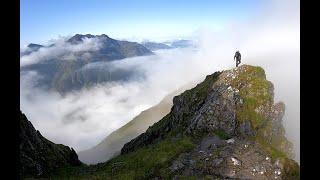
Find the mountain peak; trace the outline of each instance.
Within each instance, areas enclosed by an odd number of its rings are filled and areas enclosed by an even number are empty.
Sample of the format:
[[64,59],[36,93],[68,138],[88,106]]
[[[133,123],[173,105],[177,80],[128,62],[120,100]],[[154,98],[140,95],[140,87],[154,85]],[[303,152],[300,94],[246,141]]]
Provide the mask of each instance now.
[[92,38],[96,36],[89,34],[84,35],[80,34],[77,34],[73,36],[66,42],[69,42],[73,44],[75,44],[79,43],[83,41],[83,38]]
[[40,48],[45,46],[37,44],[31,43],[26,47],[33,48]]
[[110,37],[105,34],[101,34],[100,37],[103,37],[108,38]]
[[[164,118],[147,129],[147,131],[136,138],[125,144],[121,151],[121,155],[137,153],[149,147],[153,149],[160,149],[164,147],[160,144],[169,141],[187,141],[194,145],[192,150],[173,158],[172,165],[162,170],[163,172],[176,174],[179,177],[189,176],[208,177],[204,175],[214,175],[213,177],[243,178],[248,179],[256,178],[261,179],[276,179],[297,178],[299,175],[299,166],[292,159],[292,143],[287,140],[285,136],[285,131],[282,124],[282,120],[285,110],[285,106],[283,102],[274,103],[274,87],[272,83],[266,79],[265,71],[260,67],[247,65],[243,65],[236,68],[215,73],[207,76],[204,81],[191,89],[186,91],[173,99],[173,106],[170,113],[165,116]],[[190,164],[191,161],[198,162],[196,172],[194,169],[196,165]],[[207,169],[205,174],[201,169]],[[235,166],[241,167],[233,170]],[[259,155],[254,154],[259,151]],[[277,172],[276,176],[273,172]],[[260,161],[261,158],[265,159]]]
[[[172,100],[174,104],[171,111],[168,116],[148,129],[146,133],[126,144],[122,150],[122,154],[132,151],[137,148],[146,143],[151,143],[155,140],[157,136],[161,137],[170,132],[180,128],[185,133],[194,135],[205,132],[209,133],[217,130],[221,130],[230,136],[238,135],[243,136],[253,136],[259,134],[263,129],[268,132],[260,134],[262,139],[273,139],[265,134],[269,134],[269,129],[264,129],[266,125],[270,126],[275,125],[281,136],[284,135],[280,127],[285,108],[284,103],[281,102],[274,104],[273,100],[274,94],[273,92],[274,88],[272,83],[266,79],[265,71],[260,67],[247,65],[243,65],[236,68],[219,72],[206,76],[205,80],[192,89],[186,91]],[[292,146],[286,139],[282,147]],[[290,154],[288,149],[282,149]],[[152,138],[147,135],[151,133]]]
[[73,44],[75,44],[79,43],[83,41],[83,38],[96,38],[94,37],[103,38],[110,38],[106,35],[104,34],[98,35],[86,34],[84,35],[80,34],[76,34],[70,38],[67,42],[69,42]]

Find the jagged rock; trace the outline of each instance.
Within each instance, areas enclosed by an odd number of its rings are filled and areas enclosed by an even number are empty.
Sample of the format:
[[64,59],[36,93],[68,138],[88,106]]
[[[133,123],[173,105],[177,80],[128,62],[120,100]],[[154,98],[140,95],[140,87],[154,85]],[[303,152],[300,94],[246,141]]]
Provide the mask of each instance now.
[[[284,105],[282,102],[273,105],[273,86],[271,82],[267,81],[263,69],[245,65],[235,69],[222,72],[218,72],[206,77],[205,81],[194,88],[185,92],[178,96],[174,97],[173,101],[174,105],[171,112],[167,116],[165,121],[169,122],[165,124],[163,129],[159,128],[156,132],[148,128],[147,132],[142,134],[143,138],[137,137],[134,141],[138,141],[145,145],[152,143],[157,139],[162,137],[170,131],[174,130],[182,126],[186,126],[186,132],[193,134],[208,132],[212,132],[216,130],[221,130],[229,135],[252,136],[258,133],[254,130],[262,127],[259,126],[267,127],[270,123],[272,131],[266,129],[263,138],[270,141],[272,137],[284,135],[284,130],[282,126],[282,118],[284,111]],[[132,142],[128,142],[122,150],[122,153],[128,152],[136,148],[130,146],[130,144],[138,145],[140,143]]]
[[[219,177],[257,179],[280,179],[285,176],[275,176],[274,171],[285,173],[283,168],[276,169],[272,163],[278,160],[286,164],[290,164],[289,169],[295,172],[297,178],[299,173],[293,160],[289,159],[291,156],[292,145],[285,137],[285,131],[282,125],[282,119],[285,110],[285,106],[283,102],[273,103],[273,92],[274,88],[272,83],[267,81],[263,68],[245,65],[234,69],[221,72],[217,72],[211,75],[207,76],[205,80],[194,88],[186,91],[172,100],[174,104],[169,114],[164,118],[135,139],[125,144],[121,151],[121,154],[126,154],[142,147],[161,141],[166,135],[175,131],[183,130],[184,134],[188,136],[203,137],[204,134],[215,134],[221,136],[217,139],[213,138],[205,138],[200,140],[199,149],[194,150],[195,154],[192,153],[188,155],[189,161],[185,162],[196,162],[186,164],[183,172],[181,176],[205,177],[207,175],[215,175]],[[194,165],[200,162],[204,163],[208,165],[201,165],[204,170],[200,172]],[[232,144],[231,140],[222,142],[221,138],[229,139],[231,136],[234,141]],[[219,149],[218,157],[211,151]],[[210,141],[210,146],[204,145]]]
[[239,134],[251,136],[252,135],[254,135],[254,132],[252,128],[251,129],[251,124],[250,120],[246,119],[245,121],[239,123],[239,125],[237,131]]
[[217,166],[223,162],[225,160],[222,158],[217,158],[213,160],[212,163],[213,166]]
[[[205,147],[200,145],[212,140],[224,145],[218,148],[214,148],[206,149],[207,152],[212,152],[213,156],[207,160],[202,161],[193,163],[189,163],[185,164],[184,168],[182,173],[177,176],[178,177],[190,176],[200,178],[206,177],[208,175],[215,175],[215,177],[221,177],[239,179],[283,179],[280,174],[284,172],[283,166],[280,162],[284,159],[282,158],[278,158],[271,161],[268,151],[264,149],[264,147],[257,143],[253,140],[243,139],[238,139],[234,143],[230,144],[222,143],[224,141],[214,136],[209,136],[204,138],[202,142],[192,152],[188,153],[185,157],[191,159],[189,162],[192,160],[199,159],[201,160],[201,155],[198,148],[203,149],[201,148]],[[200,166],[204,170],[200,174],[198,170],[196,174],[193,170]],[[244,148],[244,144],[249,144],[251,148]]]
[[60,167],[69,166],[78,166],[82,164],[78,159],[78,157],[74,149],[68,147],[61,144],[55,144],[43,137],[37,129],[36,131],[31,123],[24,114],[20,110],[20,161],[21,165],[20,170],[20,174],[22,178],[27,177],[42,177],[47,175],[53,171]]
[[231,144],[235,142],[235,140],[233,139],[228,139],[227,142],[229,144]]
[[233,165],[241,165],[241,161],[240,161],[236,158],[235,157],[231,157],[231,159],[233,163]]
[[178,161],[174,161],[171,167],[168,168],[172,171],[170,172],[174,172],[184,167],[184,164],[177,160]]

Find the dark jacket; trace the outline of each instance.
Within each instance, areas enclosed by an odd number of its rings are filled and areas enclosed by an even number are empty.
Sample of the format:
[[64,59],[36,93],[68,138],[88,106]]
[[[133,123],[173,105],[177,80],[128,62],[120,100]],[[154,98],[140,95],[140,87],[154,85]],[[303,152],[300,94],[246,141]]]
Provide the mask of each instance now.
[[239,51],[237,51],[234,56],[234,60],[236,58],[239,62],[241,59],[241,55]]

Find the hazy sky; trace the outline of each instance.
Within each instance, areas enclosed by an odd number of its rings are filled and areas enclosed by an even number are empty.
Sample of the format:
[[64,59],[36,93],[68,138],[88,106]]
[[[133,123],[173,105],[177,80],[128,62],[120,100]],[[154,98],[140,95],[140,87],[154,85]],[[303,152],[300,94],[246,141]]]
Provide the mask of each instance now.
[[235,21],[240,22],[261,12],[261,8],[265,7],[266,0],[243,0],[239,1],[233,0],[174,0],[89,0],[26,0],[21,0],[20,11],[20,43],[23,44],[32,42],[42,44],[53,38],[57,38],[60,36],[79,34],[106,34],[114,38],[140,38],[157,39],[175,37],[188,37],[196,30],[203,27],[209,27],[213,29],[219,29],[224,28],[227,24]]

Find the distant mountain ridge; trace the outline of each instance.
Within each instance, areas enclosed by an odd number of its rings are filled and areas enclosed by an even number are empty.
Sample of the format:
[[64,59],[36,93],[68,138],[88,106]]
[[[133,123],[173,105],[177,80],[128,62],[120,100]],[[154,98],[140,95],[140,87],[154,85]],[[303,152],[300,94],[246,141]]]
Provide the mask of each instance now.
[[174,48],[163,43],[149,42],[143,42],[142,45],[149,49],[153,51],[163,49],[172,49]]
[[179,40],[170,41],[164,42],[164,43],[169,45],[174,48],[181,48],[192,47],[193,45],[193,41],[191,40],[181,39]]
[[37,44],[30,43],[28,46],[29,48],[33,48],[38,49],[45,46]]
[[[126,41],[119,41],[111,38],[104,34],[100,35],[95,35],[87,34],[85,35],[77,34],[67,40],[66,43],[73,45],[81,44],[85,38],[96,38],[98,41],[100,46],[97,50],[83,51],[75,53],[69,55],[74,55],[74,59],[66,60],[61,56],[57,57],[48,56],[48,58],[44,57],[44,59],[40,62],[20,67],[20,74],[30,71],[37,71],[42,77],[38,84],[40,86],[56,90],[61,93],[68,92],[75,89],[80,89],[84,87],[88,87],[99,82],[108,82],[113,80],[106,71],[102,72],[97,67],[96,71],[89,72],[84,72],[85,69],[81,69],[86,65],[96,62],[108,62],[116,60],[120,60],[125,58],[139,56],[153,55],[155,54],[139,43]],[[22,53],[21,56],[26,56],[31,54],[29,53],[36,53],[41,48],[56,48],[55,44],[45,47],[41,45],[33,44],[29,44],[30,50],[26,53]],[[120,73],[119,79],[124,80],[129,78],[127,75],[131,73]],[[63,55],[69,56],[68,53]]]
[[147,48],[153,51],[157,50],[168,49],[185,48],[191,47],[195,47],[195,45],[193,41],[191,40],[182,39],[178,40],[174,40],[170,41],[159,42],[145,41],[140,43],[145,46]]

